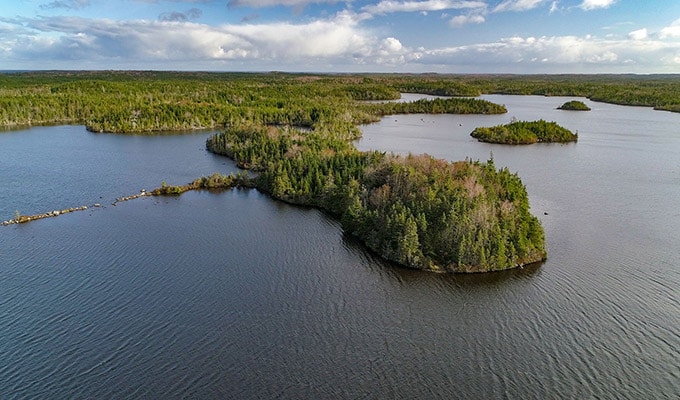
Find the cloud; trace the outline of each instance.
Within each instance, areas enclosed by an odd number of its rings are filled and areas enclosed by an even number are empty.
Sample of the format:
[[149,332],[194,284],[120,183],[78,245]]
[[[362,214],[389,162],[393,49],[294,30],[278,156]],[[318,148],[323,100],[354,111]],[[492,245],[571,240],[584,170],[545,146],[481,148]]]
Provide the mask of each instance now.
[[255,13],[256,14],[251,14],[243,17],[241,20],[241,22],[248,22],[256,20],[260,18],[260,15]]
[[505,0],[498,5],[494,8],[494,12],[513,11],[524,11],[533,9],[547,2],[544,0]]
[[363,7],[362,10],[372,14],[383,14],[399,12],[411,12],[434,11],[453,9],[469,9],[486,8],[486,3],[479,1],[436,0],[412,1],[407,1],[384,0],[376,4]]
[[401,51],[402,49],[403,51],[403,46],[399,40],[395,38],[391,37],[387,38],[382,41],[381,50],[386,52],[388,54],[396,53]]
[[169,12],[163,13],[159,15],[159,21],[166,21],[185,22],[191,20],[195,20],[201,17],[202,11],[196,8],[192,8],[185,13],[177,12]]
[[678,19],[673,22],[670,26],[666,27],[665,27],[659,32],[659,36],[661,39],[676,38],[680,37],[680,19]]
[[237,60],[248,61],[261,64],[288,65],[297,70],[310,63],[349,64],[392,64],[405,62],[404,54],[408,51],[395,37],[380,38],[361,28],[352,14],[344,12],[330,18],[297,24],[283,22],[262,24],[231,24],[216,26],[188,22],[136,20],[132,21],[120,21],[71,17],[49,17],[15,20],[15,24],[33,32],[16,35],[5,43],[0,55],[4,59],[24,60],[38,65],[42,60],[75,61],[80,60],[97,61],[106,66],[108,61],[124,60],[129,65],[151,65],[155,63],[168,62],[183,65],[188,61],[194,62],[215,63]]
[[481,72],[515,72],[524,73],[535,71],[555,73],[562,72],[647,72],[651,71],[662,72],[676,71],[680,66],[680,43],[670,43],[659,41],[607,40],[586,35],[581,37],[574,36],[511,37],[494,42],[427,50],[422,48],[416,61],[423,64],[445,66],[449,69],[460,70],[473,70]]
[[227,4],[230,7],[245,7],[260,8],[277,6],[298,7],[302,7],[311,4],[321,4],[325,3],[332,4],[338,2],[335,0],[229,0]]
[[647,38],[648,36],[648,32],[646,28],[645,28],[633,31],[628,34],[628,37],[633,40],[643,40]]
[[[249,70],[332,71],[405,71],[549,73],[574,72],[592,73],[605,72],[677,72],[680,67],[680,20],[657,32],[649,32],[644,29],[633,30],[627,37],[615,39],[592,36],[514,36],[488,42],[446,47],[411,47],[395,34],[381,36],[363,24],[366,15],[344,11],[328,18],[295,23],[288,22],[211,25],[188,21],[157,21],[140,20],[122,21],[74,17],[0,18],[0,56],[7,68],[61,68]],[[484,15],[455,17],[450,23],[482,23]]]
[[472,15],[468,16],[460,15],[454,17],[449,20],[449,25],[455,28],[463,26],[472,23],[476,24],[480,24],[485,22],[484,16],[480,15]]
[[583,0],[583,1],[579,7],[583,9],[584,10],[590,10],[602,8],[607,8],[616,3],[617,0]]
[[213,0],[134,0],[132,1],[146,3],[155,4],[163,2],[181,3],[202,4],[207,4],[212,3],[215,1]]
[[90,5],[90,0],[56,0],[49,3],[40,5],[40,9],[71,9],[75,10],[84,8]]

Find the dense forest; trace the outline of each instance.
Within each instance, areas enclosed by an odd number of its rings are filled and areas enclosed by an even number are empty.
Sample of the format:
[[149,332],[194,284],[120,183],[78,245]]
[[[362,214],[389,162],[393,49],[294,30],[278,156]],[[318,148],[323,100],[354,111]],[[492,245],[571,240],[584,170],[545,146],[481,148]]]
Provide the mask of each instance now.
[[409,157],[395,156],[386,157],[366,170],[358,193],[353,193],[343,219],[343,225],[347,231],[359,237],[371,248],[387,258],[408,266],[429,270],[459,272],[477,272],[499,270],[545,259],[544,233],[537,218],[530,214],[526,191],[519,178],[506,169],[496,170],[493,160],[483,163],[468,160],[451,163],[424,155]]
[[485,93],[557,96],[579,96],[610,103],[654,107],[658,109],[680,112],[680,75],[438,75],[434,74],[412,75],[383,74],[335,75],[180,72],[124,71],[101,71],[81,72],[53,71],[46,72],[0,73],[0,126],[7,127],[47,124],[83,124],[93,132],[148,133],[163,131],[225,127],[246,122],[268,125],[312,126],[322,117],[352,124],[373,122],[390,113],[425,112],[474,112],[499,113],[503,108],[456,97],[452,100],[423,101],[417,104],[377,103],[367,104],[364,100],[390,100],[398,98],[401,92],[470,97]]
[[[254,177],[212,175],[181,186],[163,184],[154,194],[172,195],[199,188],[255,187],[282,201],[319,207],[340,219],[345,231],[362,239],[367,246],[386,258],[407,266],[436,271],[475,272],[504,269],[546,259],[544,236],[539,220],[530,214],[527,193],[518,176],[495,166],[493,160],[448,162],[425,156],[397,156],[376,152],[358,152],[350,142],[360,136],[358,124],[375,122],[385,115],[407,113],[505,113],[505,107],[472,97],[485,93],[583,96],[595,101],[648,106],[680,112],[680,77],[673,76],[541,76],[342,74],[331,75],[180,72],[68,72],[58,71],[0,74],[0,125],[7,128],[40,124],[83,124],[92,132],[153,133],[171,130],[223,128],[223,132],[207,139],[208,150],[231,157],[242,167],[256,172]],[[532,131],[537,140],[558,140],[564,129],[546,121],[516,122],[517,126],[482,129],[517,131],[520,137]],[[408,103],[385,102],[399,97],[404,92],[451,96]],[[537,136],[536,127],[549,136]]]
[[578,135],[561,126],[554,122],[549,122],[542,120],[536,121],[516,121],[503,125],[499,125],[491,127],[479,127],[473,130],[470,135],[480,141],[485,142],[505,144],[531,144],[539,142],[549,143],[554,142],[562,143],[569,142],[574,142],[578,140]]
[[444,113],[451,114],[502,114],[507,112],[505,106],[496,104],[485,100],[470,98],[455,98],[448,98],[423,99],[410,102],[391,102],[366,105],[362,108],[371,114],[378,115],[411,114],[440,114]]
[[465,96],[477,96],[483,94],[500,94],[584,97],[594,101],[623,105],[654,107],[656,109],[676,112],[680,112],[680,75],[615,75],[600,74],[592,75],[442,75],[433,74],[431,75],[398,75],[376,76],[376,80],[390,85],[400,91],[438,95]]

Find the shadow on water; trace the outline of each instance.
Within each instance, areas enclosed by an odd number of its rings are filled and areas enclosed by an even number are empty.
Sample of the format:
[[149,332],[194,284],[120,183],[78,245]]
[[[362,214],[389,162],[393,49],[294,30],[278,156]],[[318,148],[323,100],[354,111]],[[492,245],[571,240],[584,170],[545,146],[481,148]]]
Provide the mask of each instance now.
[[54,122],[52,123],[48,123],[25,125],[4,125],[0,126],[0,133],[10,132],[25,131],[29,130],[33,128],[44,127],[70,126],[78,126],[74,124],[65,124],[62,122]]
[[175,136],[196,135],[200,135],[208,133],[218,133],[222,131],[222,128],[218,127],[214,127],[212,128],[200,128],[194,129],[172,130],[150,131],[133,132],[125,133],[108,132],[94,131],[87,129],[88,132],[93,134],[100,135],[114,135],[137,136]]
[[510,282],[520,280],[533,279],[539,275],[544,262],[538,262],[507,270],[482,273],[441,273],[429,272],[406,267],[397,263],[387,260],[368,248],[357,238],[349,234],[343,233],[342,240],[345,247],[356,254],[360,255],[362,259],[366,261],[365,265],[400,285],[425,284],[443,285],[455,288],[493,287]]

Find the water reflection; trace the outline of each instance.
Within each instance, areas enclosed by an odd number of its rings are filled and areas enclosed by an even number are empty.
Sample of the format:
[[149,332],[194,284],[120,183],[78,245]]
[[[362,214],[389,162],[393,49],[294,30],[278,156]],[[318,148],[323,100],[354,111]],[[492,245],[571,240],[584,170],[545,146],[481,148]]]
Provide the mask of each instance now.
[[[424,273],[420,270],[405,267],[394,262],[384,259],[374,252],[364,246],[360,240],[350,234],[342,234],[342,241],[345,248],[363,258],[366,262],[361,265],[375,272],[379,272],[381,276],[401,285],[409,286],[415,283],[421,283],[426,286],[432,285],[444,288],[458,289],[472,287],[493,287],[517,280],[530,279],[539,275],[543,262],[532,263],[524,266],[502,271],[498,271],[486,273],[462,274],[432,273]],[[331,223],[335,225],[339,227],[336,221]]]

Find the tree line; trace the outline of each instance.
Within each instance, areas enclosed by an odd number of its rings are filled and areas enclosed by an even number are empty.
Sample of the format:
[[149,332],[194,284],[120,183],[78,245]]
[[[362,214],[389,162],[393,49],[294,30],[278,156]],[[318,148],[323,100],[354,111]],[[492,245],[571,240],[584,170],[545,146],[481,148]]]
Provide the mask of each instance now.
[[[359,74],[355,75],[283,74],[127,71],[48,72],[0,73],[0,127],[49,124],[83,124],[94,132],[149,133],[163,131],[228,127],[245,122],[310,127],[320,120],[322,114],[357,124],[372,122],[390,113],[409,113],[472,112],[495,113],[502,112],[502,106],[483,103],[467,99],[484,93],[559,96],[583,96],[592,100],[619,104],[649,106],[664,110],[680,111],[680,75],[453,75]],[[455,98],[403,103],[366,104],[364,100],[392,100],[398,98],[400,91],[451,96]]]

